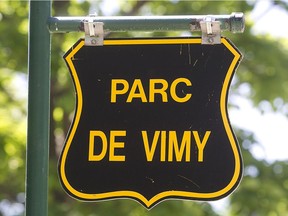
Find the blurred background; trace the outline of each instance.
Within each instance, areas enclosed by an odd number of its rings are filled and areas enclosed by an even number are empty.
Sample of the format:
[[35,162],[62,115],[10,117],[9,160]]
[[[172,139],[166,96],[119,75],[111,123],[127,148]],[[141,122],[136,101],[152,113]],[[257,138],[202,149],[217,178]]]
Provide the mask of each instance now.
[[[154,1],[129,1],[111,0],[95,1],[72,0],[68,1],[53,1],[53,16],[85,16],[92,13],[102,16],[109,15],[115,16],[140,15],[185,15],[230,14],[234,12],[244,12],[246,19],[246,28],[244,34],[232,34],[228,32],[223,32],[223,36],[229,37],[245,56],[233,80],[229,96],[229,112],[231,124],[238,138],[244,161],[244,175],[240,185],[233,194],[223,200],[211,202],[202,202],[173,200],[160,203],[149,212],[135,201],[126,199],[91,203],[79,202],[69,197],[62,189],[58,180],[57,169],[57,162],[74,113],[75,98],[73,84],[62,56],[84,33],[54,34],[52,38],[51,103],[50,163],[49,174],[49,215],[88,216],[124,215],[129,216],[176,216],[192,215],[203,216],[217,215],[238,216],[277,216],[288,215],[288,151],[286,146],[288,142],[288,34],[288,0],[220,1],[182,1],[178,0]],[[25,172],[27,117],[27,91],[28,29],[29,1],[2,1],[0,3],[0,215],[7,216],[15,216],[24,215],[25,195]],[[109,37],[140,37],[193,35],[189,32],[149,33],[132,33],[110,34]]]

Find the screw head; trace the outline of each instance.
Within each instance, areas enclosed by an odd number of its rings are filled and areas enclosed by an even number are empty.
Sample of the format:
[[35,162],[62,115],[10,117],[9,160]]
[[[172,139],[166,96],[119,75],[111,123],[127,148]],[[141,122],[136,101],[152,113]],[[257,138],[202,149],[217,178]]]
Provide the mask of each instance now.
[[96,43],[97,45],[97,40],[95,39],[91,39],[91,44],[95,45]]
[[213,37],[209,37],[208,40],[208,41],[211,45],[214,41],[214,38]]

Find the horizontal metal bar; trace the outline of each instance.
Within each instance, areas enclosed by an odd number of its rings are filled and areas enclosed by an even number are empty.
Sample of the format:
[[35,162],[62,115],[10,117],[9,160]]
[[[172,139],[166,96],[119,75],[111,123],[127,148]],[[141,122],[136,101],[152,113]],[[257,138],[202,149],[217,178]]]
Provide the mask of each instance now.
[[221,31],[230,31],[234,33],[241,33],[244,31],[245,25],[244,17],[243,13],[233,13],[230,15],[201,15],[179,16],[106,16],[108,17],[102,16],[74,17],[50,17],[48,20],[48,26],[50,33],[58,33],[75,32],[84,31],[84,22],[90,21],[97,22],[103,22],[105,32],[116,32],[139,31],[144,31],[151,32],[155,31],[159,32],[168,31],[201,31],[200,25],[200,21],[203,21],[205,18],[210,17],[216,21],[220,22]]

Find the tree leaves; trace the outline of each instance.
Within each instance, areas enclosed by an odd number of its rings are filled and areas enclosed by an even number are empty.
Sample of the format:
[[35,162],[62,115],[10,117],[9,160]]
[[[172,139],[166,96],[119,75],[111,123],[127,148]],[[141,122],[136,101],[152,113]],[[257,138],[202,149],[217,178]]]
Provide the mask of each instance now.
[[[26,87],[12,81],[17,79],[27,72],[28,16],[28,1],[1,1],[0,8],[0,112],[0,156],[1,160],[0,169],[0,199],[7,199],[17,201],[17,194],[23,192],[25,180],[26,103],[15,89],[18,85],[18,91],[25,91]],[[83,37],[82,33],[52,35],[51,118],[51,130],[49,192],[49,215],[142,215],[217,215],[209,203],[186,202],[180,201],[165,201],[148,211],[134,201],[125,200],[109,201],[101,203],[84,203],[73,200],[60,188],[57,175],[57,160],[73,115],[75,99],[72,82],[62,56],[65,52],[79,37]],[[278,110],[282,110],[288,104],[288,60],[288,54],[286,42],[267,35],[254,35],[252,31],[253,23],[249,21],[243,34],[232,34],[223,31],[223,35],[229,37],[243,53],[244,57],[233,83],[233,94],[240,94],[239,90],[241,85],[249,86],[250,90],[247,96],[253,100],[255,105],[260,105],[262,101],[267,101]],[[279,215],[286,215],[288,211],[287,203],[288,182],[286,178],[288,174],[286,161],[278,161],[269,164],[264,160],[256,160],[251,153],[251,148],[256,142],[251,133],[241,131],[237,131],[237,136],[243,146],[242,150],[245,164],[245,170],[243,180],[236,192],[230,196],[230,215]],[[231,12],[239,11],[249,15],[254,6],[254,2],[248,1],[185,1],[172,0],[168,1],[122,1],[117,15],[181,15],[214,14],[231,14]],[[90,4],[86,1],[53,1],[53,16],[81,16],[88,15]],[[93,2],[93,12],[103,14],[101,10],[101,1]],[[287,1],[273,1],[278,5],[287,10]],[[109,37],[128,36],[132,33],[112,34]],[[168,35],[165,33],[150,33],[150,36]],[[168,33],[169,36],[177,33]]]

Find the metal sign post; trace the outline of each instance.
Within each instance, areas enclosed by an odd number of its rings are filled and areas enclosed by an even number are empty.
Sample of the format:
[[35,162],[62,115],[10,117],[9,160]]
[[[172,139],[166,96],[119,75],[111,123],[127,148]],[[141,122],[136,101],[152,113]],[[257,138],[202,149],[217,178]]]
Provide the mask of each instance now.
[[49,113],[50,72],[50,35],[46,25],[47,19],[50,15],[51,7],[51,1],[34,1],[30,0],[30,13],[29,18],[30,22],[29,31],[29,57],[28,61],[29,79],[28,117],[27,159],[26,166],[26,216],[46,216],[48,211],[47,197],[48,195],[48,171],[49,127]]
[[161,31],[202,31],[202,44],[208,44],[212,45],[221,43],[220,31],[230,31],[234,33],[240,33],[244,31],[244,18],[243,13],[233,13],[230,15],[165,16],[148,16],[102,17],[92,16],[82,17],[51,17],[51,0],[47,1],[34,1],[30,0],[30,15],[29,19],[30,23],[29,36],[29,88],[28,111],[28,127],[27,150],[26,179],[26,215],[33,216],[46,216],[48,213],[48,165],[49,159],[48,155],[49,143],[49,121],[50,71],[50,33],[85,32],[85,45],[92,46],[101,46],[104,44],[103,39],[107,33],[112,32],[139,31],[148,31],[152,32]]

